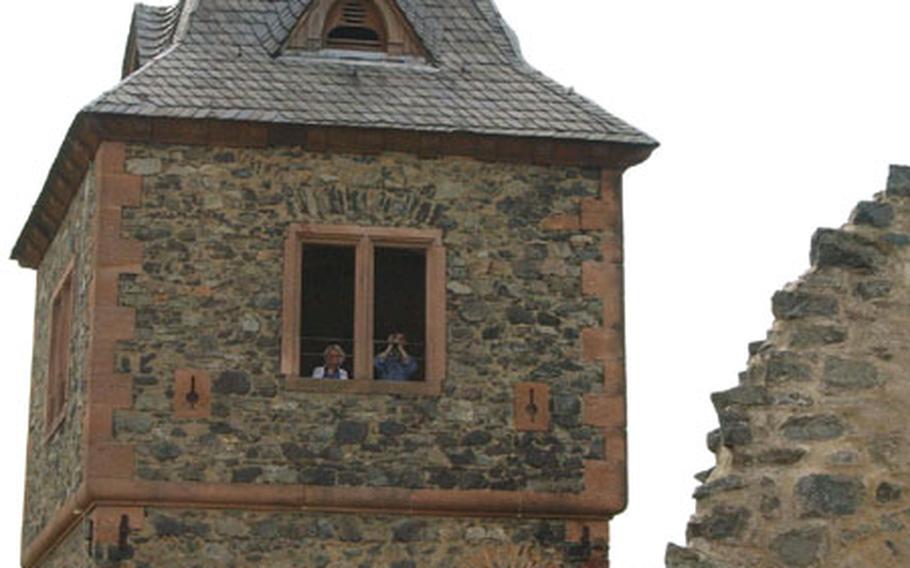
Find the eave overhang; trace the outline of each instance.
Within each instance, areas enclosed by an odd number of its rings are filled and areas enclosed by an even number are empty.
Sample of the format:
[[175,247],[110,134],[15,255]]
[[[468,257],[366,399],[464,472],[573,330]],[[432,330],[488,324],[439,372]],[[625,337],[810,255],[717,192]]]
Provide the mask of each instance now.
[[103,141],[117,142],[252,147],[298,146],[310,151],[374,154],[388,151],[410,153],[425,157],[458,156],[491,162],[524,163],[547,166],[568,166],[623,170],[645,161],[659,144],[641,144],[451,131],[421,131],[380,128],[339,127],[239,121],[161,118],[82,112],[76,116],[60,148],[41,192],[11,253],[11,258],[24,267],[37,269],[61,225],[71,202],[88,171],[98,146]]

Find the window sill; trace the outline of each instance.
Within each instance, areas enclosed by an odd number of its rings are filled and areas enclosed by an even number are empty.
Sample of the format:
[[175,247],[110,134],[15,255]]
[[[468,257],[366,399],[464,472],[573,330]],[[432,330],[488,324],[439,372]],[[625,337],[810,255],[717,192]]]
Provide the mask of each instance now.
[[406,382],[363,380],[339,380],[313,379],[308,377],[286,376],[287,389],[291,391],[318,393],[351,394],[375,394],[421,396],[441,396],[441,381],[412,381]]

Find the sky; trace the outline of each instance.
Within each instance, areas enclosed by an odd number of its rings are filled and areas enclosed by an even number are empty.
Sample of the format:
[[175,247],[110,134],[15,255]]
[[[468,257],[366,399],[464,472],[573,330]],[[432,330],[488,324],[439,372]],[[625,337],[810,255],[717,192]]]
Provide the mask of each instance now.
[[[658,139],[662,144],[648,161],[630,170],[625,177],[626,298],[630,465],[630,506],[612,525],[612,565],[618,568],[660,567],[667,541],[683,544],[686,521],[694,510],[692,474],[714,465],[703,438],[717,425],[708,394],[735,386],[746,360],[748,342],[763,338],[771,324],[770,295],[807,270],[810,237],[817,227],[837,227],[846,221],[854,205],[884,189],[889,163],[910,164],[910,75],[907,71],[909,3],[904,1],[782,0],[498,0],[499,8],[520,39],[526,59],[537,68]],[[0,249],[10,252],[76,111],[117,82],[133,4],[126,0],[84,0],[76,2],[15,2],[6,7],[0,38],[0,65],[6,78],[0,91],[2,190],[0,194]],[[31,356],[34,274],[9,261],[0,264],[2,357],[7,386],[0,399],[6,467],[0,470],[5,507],[0,508],[0,559],[8,566],[18,557]]]

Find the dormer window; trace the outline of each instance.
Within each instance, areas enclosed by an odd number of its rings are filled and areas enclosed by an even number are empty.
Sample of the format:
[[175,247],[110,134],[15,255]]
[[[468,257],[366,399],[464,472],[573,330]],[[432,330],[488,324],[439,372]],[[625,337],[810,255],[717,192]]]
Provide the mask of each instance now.
[[385,51],[385,27],[382,16],[374,4],[368,0],[344,0],[336,3],[326,20],[326,25],[324,35],[324,45],[329,48]]
[[[428,55],[410,24],[394,0],[313,0],[288,38],[286,49],[314,52],[327,51],[326,56],[331,57],[338,56],[337,51],[377,52],[393,58],[408,57],[428,59]],[[363,54],[367,58],[378,57],[372,54]]]

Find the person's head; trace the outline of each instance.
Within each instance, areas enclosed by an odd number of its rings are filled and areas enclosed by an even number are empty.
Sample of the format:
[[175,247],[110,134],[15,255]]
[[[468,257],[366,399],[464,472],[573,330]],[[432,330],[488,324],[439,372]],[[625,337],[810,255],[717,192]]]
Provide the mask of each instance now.
[[337,344],[332,344],[325,348],[323,355],[325,366],[332,369],[340,367],[343,363],[345,358],[345,353],[341,346]]

